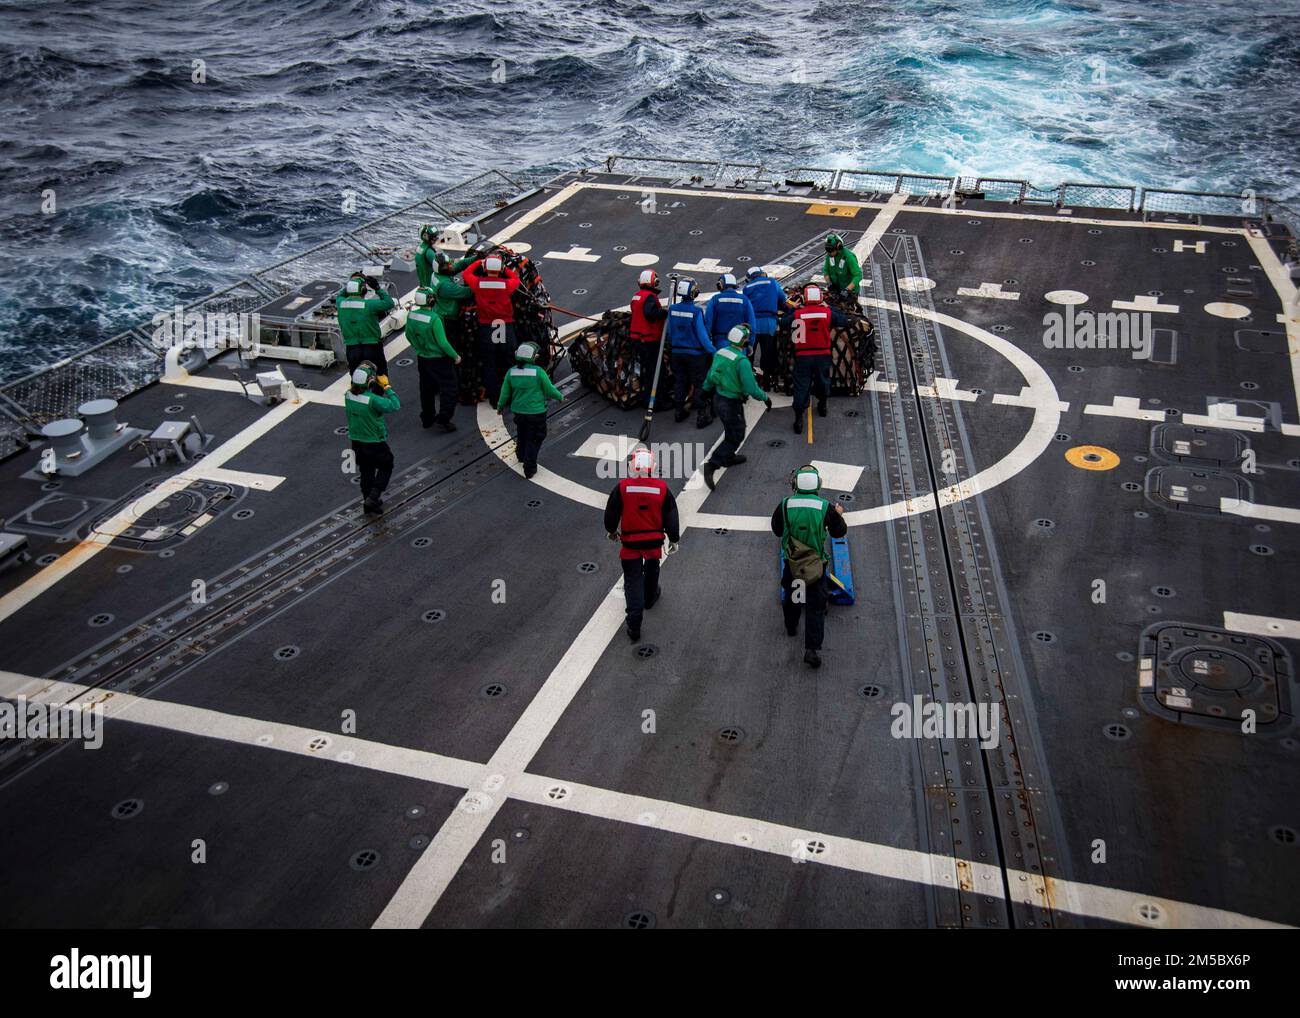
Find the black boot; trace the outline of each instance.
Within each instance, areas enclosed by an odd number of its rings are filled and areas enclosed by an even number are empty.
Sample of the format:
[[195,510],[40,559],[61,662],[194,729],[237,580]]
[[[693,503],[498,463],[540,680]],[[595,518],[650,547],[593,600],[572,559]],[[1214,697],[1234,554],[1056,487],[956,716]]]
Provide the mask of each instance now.
[[815,669],[821,667],[821,659],[817,650],[807,649],[804,654],[804,663],[810,667]]
[[688,411],[680,408],[674,412],[674,423],[682,423],[688,416]]
[[817,405],[817,413],[819,417],[826,417],[828,413],[828,409],[826,400],[820,400]]
[[716,468],[714,464],[706,462],[703,468],[703,474],[706,485],[711,492],[715,487],[715,478],[714,476]]
[[796,412],[792,426],[792,431],[797,434],[803,430],[802,416],[802,412]]

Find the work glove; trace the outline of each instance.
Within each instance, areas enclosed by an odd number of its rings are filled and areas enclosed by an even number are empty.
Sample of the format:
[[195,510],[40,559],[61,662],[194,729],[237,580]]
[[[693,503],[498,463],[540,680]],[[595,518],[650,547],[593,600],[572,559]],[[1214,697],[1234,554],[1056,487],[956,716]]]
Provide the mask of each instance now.
[[367,284],[372,290],[379,291],[379,282],[372,275],[364,277]]
[[376,379],[380,385],[385,390],[391,388],[388,377],[389,376],[381,374]]
[[773,405],[770,395],[764,399],[765,408],[768,410],[771,410]]
[[669,542],[666,551],[666,555],[670,556],[676,553],[679,548],[679,542]]
[[607,532],[607,539],[611,541],[617,541],[619,538],[619,531],[613,532]]

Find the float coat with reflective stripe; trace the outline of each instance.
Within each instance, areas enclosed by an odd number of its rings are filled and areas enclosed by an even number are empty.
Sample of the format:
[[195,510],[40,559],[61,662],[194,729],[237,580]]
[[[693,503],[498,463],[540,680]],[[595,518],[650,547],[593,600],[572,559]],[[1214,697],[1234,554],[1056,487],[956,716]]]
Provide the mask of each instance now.
[[418,357],[456,359],[458,355],[446,337],[442,319],[432,309],[412,309],[406,317],[405,336]]
[[611,493],[605,509],[604,522],[607,533],[621,532],[622,542],[620,559],[648,558],[657,559],[661,557],[664,535],[672,544],[680,540],[680,527],[676,503],[665,482],[658,478],[623,478]]
[[658,343],[661,335],[663,321],[667,316],[667,312],[663,307],[654,291],[643,287],[630,301],[631,318],[630,334],[634,341]]
[[368,390],[354,395],[350,390],[344,393],[344,404],[349,438],[354,441],[371,442],[384,442],[387,438],[387,429],[382,415],[399,410],[400,403],[396,392],[390,387],[382,397]]
[[463,273],[463,282],[474,292],[479,325],[489,325],[496,322],[514,323],[513,293],[520,285],[520,279],[513,270],[503,268],[501,274],[496,276],[487,275],[480,259],[471,265]]
[[727,289],[714,294],[706,305],[704,312],[704,324],[716,341],[720,339],[725,340],[732,327],[741,324],[747,324],[752,330],[756,324],[754,310],[748,298],[737,290]]
[[703,310],[691,301],[681,301],[671,305],[669,309],[669,329],[668,342],[673,353],[686,355],[707,354],[712,355],[717,351],[705,327]]
[[507,408],[518,414],[536,414],[545,412],[548,400],[563,400],[563,395],[554,385],[541,366],[517,364],[508,371],[502,384],[497,406]]
[[829,306],[820,303],[802,306],[794,311],[792,323],[792,343],[795,356],[808,356],[829,354],[831,349],[831,331],[833,312]]
[[381,342],[380,322],[395,305],[393,298],[381,286],[375,296],[349,296],[345,293],[339,294],[335,301],[340,332],[345,345],[372,344]]
[[730,345],[716,353],[703,386],[706,392],[716,391],[718,395],[728,398],[743,400],[750,396],[766,402],[768,396],[757,384],[749,358],[737,347]]

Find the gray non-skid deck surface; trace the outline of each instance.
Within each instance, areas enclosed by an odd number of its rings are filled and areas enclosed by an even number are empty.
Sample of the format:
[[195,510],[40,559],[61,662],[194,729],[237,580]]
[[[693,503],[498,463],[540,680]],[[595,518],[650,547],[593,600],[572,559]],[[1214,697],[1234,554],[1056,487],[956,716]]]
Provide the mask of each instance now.
[[[1287,357],[1237,350],[1236,328],[1270,329],[1279,302],[1242,238],[1199,233],[1208,253],[1173,253],[1171,231],[980,216],[990,205],[952,216],[899,208],[867,271],[870,295],[986,328],[1031,356],[1068,405],[1049,444],[1016,474],[975,499],[850,531],[857,604],[831,608],[824,668],[810,673],[778,621],[774,539],[729,519],[769,516],[793,468],[811,459],[864,468],[843,506],[849,513],[932,492],[948,447],[964,479],[1014,453],[1036,411],[991,401],[1026,384],[1010,361],[961,330],[878,308],[881,377],[901,388],[833,402],[810,447],[781,408],[762,416],[746,441],[749,464],[726,473],[664,573],[664,598],[644,624],[645,657],[618,632],[528,764],[528,774],[707,811],[725,831],[765,821],[817,836],[924,853],[1006,868],[1015,901],[1022,873],[1122,889],[1137,903],[1159,897],[1286,923],[1300,918],[1294,851],[1269,831],[1294,826],[1295,741],[1174,724],[1140,709],[1136,658],[1143,630],[1165,620],[1221,629],[1224,611],[1295,618],[1296,546],[1284,523],[1162,509],[1140,490],[1155,457],[1151,422],[1083,414],[1084,405],[1134,395],[1148,408],[1205,414],[1207,397],[1258,399],[1297,419]],[[331,734],[352,711],[360,739],[487,764],[602,602],[619,572],[596,509],[521,478],[488,449],[466,407],[454,436],[419,429],[414,366],[392,367],[405,406],[391,427],[398,467],[384,520],[364,525],[340,462],[342,410],[306,405],[224,466],[287,478],[277,489],[243,496],[252,518],[220,518],[167,558],[109,549],[0,625],[4,668],[42,676],[128,634],[156,653],[157,699]],[[104,750],[51,752],[0,790],[0,804],[21,830],[0,842],[6,925],[371,925],[465,790],[342,763],[110,720]],[[821,863],[592,815],[579,801],[557,807],[507,798],[424,921],[429,926],[1101,925],[1110,920],[1022,904],[925,880],[894,880],[832,857]],[[639,268],[622,257],[656,253],[660,275],[706,258],[733,271],[778,259],[832,229],[860,236],[878,213],[811,214],[807,203],[659,192],[653,214],[641,203],[650,180],[579,191],[519,228],[520,214],[556,197],[554,186],[484,224],[530,246],[556,304],[589,314],[628,302]],[[1044,349],[1045,291],[1082,290],[1094,311],[1157,289],[1182,310],[1154,322],[1179,331],[1176,365],[1135,363],[1126,352]],[[634,434],[640,419],[574,387],[555,413],[541,465],[568,481],[605,493],[594,458],[574,454],[591,435]],[[917,695],[1005,704],[1001,748],[891,738],[891,705]],[[242,577],[265,576],[277,592],[240,622],[188,636],[188,651],[169,658],[192,579],[206,579],[223,618],[221,592]],[[1276,429],[1247,436],[1263,469],[1249,478],[1256,504],[1300,505],[1295,452]],[[183,401],[221,441],[263,413],[233,394],[189,389]],[[122,454],[62,489],[116,500],[151,476]],[[12,515],[40,497],[28,454],[3,464],[3,510]],[[180,389],[157,385],[122,404],[131,423],[159,420]],[[660,416],[654,441],[713,444],[719,433]],[[915,397],[936,374],[981,392],[973,403]],[[1114,470],[1079,470],[1063,454],[1085,444],[1118,454]],[[1211,300],[1247,303],[1254,323],[1232,322],[1201,311]],[[1223,276],[1253,277],[1257,299],[1225,296]],[[985,282],[1022,294],[1016,301],[957,295]],[[110,819],[115,802],[142,799],[134,819]],[[207,867],[187,861],[196,837],[208,839]],[[909,276],[935,280],[933,289],[896,289]],[[379,853],[369,870],[349,865],[361,850]],[[1092,603],[1093,579],[1106,581],[1106,603]],[[599,262],[554,257],[577,246]],[[98,611],[116,616],[106,628],[87,626]],[[717,270],[693,270],[707,293]],[[6,575],[5,591],[36,571]],[[338,373],[308,374],[321,389]],[[1107,862],[1089,861],[1100,838]]]

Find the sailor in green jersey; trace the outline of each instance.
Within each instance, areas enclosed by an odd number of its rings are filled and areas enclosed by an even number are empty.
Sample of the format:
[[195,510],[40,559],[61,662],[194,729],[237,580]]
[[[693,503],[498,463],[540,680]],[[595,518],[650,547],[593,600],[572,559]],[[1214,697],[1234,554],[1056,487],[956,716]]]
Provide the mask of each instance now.
[[[428,288],[432,286],[432,279],[437,267],[438,262],[447,257],[436,250],[435,246],[438,234],[437,228],[431,225],[423,225],[420,231],[420,243],[415,253],[414,260],[418,280],[420,288]],[[474,258],[463,258],[455,262],[449,262],[452,267],[449,274],[457,273],[473,262]]]
[[855,303],[859,297],[862,274],[858,258],[852,251],[845,248],[842,238],[836,234],[829,234],[825,242],[826,254],[823,265],[823,273],[826,278],[830,295],[836,296],[842,293],[849,296]]
[[715,486],[714,474],[718,468],[739,465],[747,460],[736,452],[745,438],[744,403],[750,397],[761,400],[770,408],[772,399],[757,385],[747,350],[752,331],[747,324],[739,324],[728,332],[728,345],[716,352],[703,385],[704,392],[713,394],[714,415],[723,422],[724,436],[703,467],[704,480],[711,491]]
[[[435,297],[431,289],[418,289],[414,296],[415,306],[406,317],[405,336],[416,354],[418,374],[422,425],[427,429],[436,423],[445,433],[457,430],[452,418],[456,404],[458,381],[455,366],[461,363],[461,357],[447,340],[442,319],[433,308]],[[441,397],[441,413],[437,404]]]
[[563,401],[563,395],[553,384],[543,368],[533,363],[538,353],[536,344],[526,341],[518,347],[515,354],[517,364],[505,374],[497,404],[500,415],[508,408],[513,412],[517,430],[517,454],[526,478],[531,478],[537,473],[537,462],[541,446],[547,434],[546,405],[549,400]]
[[807,613],[804,619],[804,663],[816,669],[821,663],[819,652],[823,642],[827,594],[826,586],[827,536],[842,537],[848,533],[842,507],[837,503],[833,505],[820,495],[821,479],[815,467],[808,465],[798,469],[792,476],[793,494],[783,499],[771,516],[771,530],[781,540],[784,562],[781,580],[784,595],[782,606],[786,630],[789,636],[797,635],[800,617],[806,603]]
[[369,361],[375,366],[379,376],[386,378],[388,371],[381,334],[381,322],[395,305],[395,301],[374,279],[357,273],[347,281],[343,291],[335,298],[339,328],[345,346],[349,371],[354,371],[362,361]]
[[396,391],[385,380],[381,382],[374,365],[363,361],[352,373],[350,389],[344,394],[344,406],[349,436],[359,472],[364,511],[368,513],[382,513],[382,495],[388,484],[392,473],[394,460],[387,442],[387,428],[382,416],[399,410],[400,404]]
[[454,259],[442,252],[437,252],[435,259],[435,270],[430,287],[435,297],[433,309],[441,318],[448,342],[460,351],[466,349],[467,343],[464,331],[463,310],[467,301],[473,298],[473,291],[465,284],[458,274],[475,260],[470,256]]

